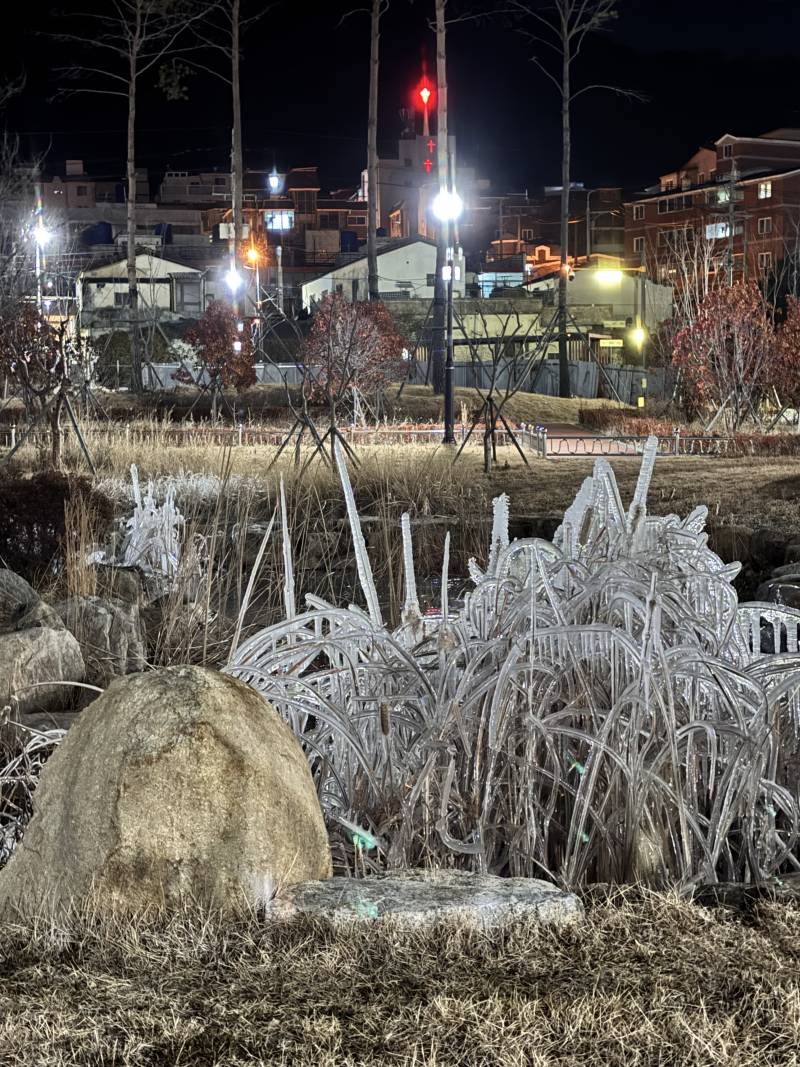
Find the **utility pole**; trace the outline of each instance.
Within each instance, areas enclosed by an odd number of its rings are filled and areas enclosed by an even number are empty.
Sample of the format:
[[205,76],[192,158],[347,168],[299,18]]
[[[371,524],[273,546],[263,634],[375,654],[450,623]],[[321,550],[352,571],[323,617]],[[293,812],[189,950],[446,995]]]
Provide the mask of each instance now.
[[377,257],[377,230],[379,223],[377,134],[378,110],[380,21],[386,0],[372,0],[371,20],[370,74],[369,97],[367,181],[368,205],[367,255],[368,275],[368,299],[376,302],[379,298],[379,283]]
[[732,287],[734,280],[734,245],[735,223],[735,204],[737,169],[735,160],[732,159],[728,187],[728,230],[727,253],[727,273],[728,285]]
[[[431,357],[433,390],[435,394],[443,394],[445,387],[446,316],[447,290],[444,276],[447,263],[448,229],[440,220],[437,230],[437,246],[434,293],[432,312],[432,348]],[[446,60],[446,27],[445,12],[446,0],[435,0],[436,55],[437,71],[437,131],[436,140],[439,195],[447,189],[449,143],[448,136]]]
[[499,253],[499,258],[501,265],[502,270],[502,262],[504,255],[504,245],[503,236],[504,228],[503,205],[503,198],[502,194],[499,198],[499,236],[500,240]]

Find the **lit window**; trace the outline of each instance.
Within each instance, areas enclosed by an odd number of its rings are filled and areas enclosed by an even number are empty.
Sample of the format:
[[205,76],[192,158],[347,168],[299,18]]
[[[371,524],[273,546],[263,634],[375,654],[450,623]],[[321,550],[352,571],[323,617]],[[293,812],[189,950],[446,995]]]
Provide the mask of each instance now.
[[633,207],[633,217],[634,221],[642,221],[645,217],[645,206],[642,204],[635,204]]
[[772,233],[772,217],[762,217],[758,219],[757,227],[759,235],[764,235]]
[[633,251],[637,253],[642,253],[644,250],[644,237],[635,237],[633,241]]
[[278,231],[285,231],[294,229],[294,210],[280,210],[278,211],[265,211],[264,216],[265,226],[267,230]]
[[713,240],[726,238],[729,234],[729,226],[728,222],[719,222],[706,225],[705,232],[706,239]]
[[764,181],[758,183],[758,199],[767,199],[772,197],[772,181]]
[[758,267],[763,270],[768,270],[772,268],[772,252],[760,252],[758,255]]

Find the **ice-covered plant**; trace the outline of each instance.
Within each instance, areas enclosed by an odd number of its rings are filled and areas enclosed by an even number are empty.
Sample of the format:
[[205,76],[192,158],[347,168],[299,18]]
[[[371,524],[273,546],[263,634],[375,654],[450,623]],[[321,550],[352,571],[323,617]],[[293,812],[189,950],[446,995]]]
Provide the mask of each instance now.
[[[486,571],[471,563],[472,587],[457,611],[445,601],[438,617],[420,616],[416,601],[410,521],[402,522],[407,594],[400,627],[390,631],[382,616],[343,458],[338,456],[367,612],[306,596],[307,609],[252,637],[237,650],[227,670],[258,688],[287,719],[304,745],[328,821],[351,841],[367,833],[376,847],[356,854],[373,867],[433,863],[519,875],[548,875],[572,886],[588,880],[643,880],[686,887],[699,881],[755,879],[798,866],[798,785],[783,781],[783,745],[796,734],[800,713],[800,658],[797,654],[800,613],[765,605],[739,605],[732,583],[740,565],[726,565],[708,548],[703,507],[684,519],[648,515],[646,495],[657,449],[650,439],[631,506],[624,508],[610,464],[599,459],[552,541],[508,539],[508,501],[496,500]],[[772,641],[769,654],[760,652],[765,636]],[[441,588],[447,590],[447,558]]]

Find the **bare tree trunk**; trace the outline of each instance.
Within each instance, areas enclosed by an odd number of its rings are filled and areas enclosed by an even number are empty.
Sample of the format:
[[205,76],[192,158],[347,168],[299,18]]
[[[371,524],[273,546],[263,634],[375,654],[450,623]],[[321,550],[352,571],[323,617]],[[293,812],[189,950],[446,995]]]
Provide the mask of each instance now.
[[368,224],[367,247],[368,279],[368,296],[370,301],[379,300],[379,283],[377,259],[377,229],[379,224],[377,139],[379,72],[379,47],[381,6],[384,0],[372,0],[371,23],[370,74],[368,132]]
[[138,313],[139,299],[136,263],[137,193],[135,150],[136,86],[136,59],[132,55],[130,63],[128,94],[127,147],[127,254],[128,310],[131,363],[131,389],[138,394],[143,391],[141,338],[139,330]]
[[568,50],[566,46],[563,51],[562,66],[562,151],[560,220],[561,266],[559,274],[558,303],[557,317],[558,329],[559,391],[559,397],[567,397],[571,395],[567,339],[567,292],[569,267],[568,260],[570,173],[571,165],[570,92],[570,63]]
[[62,390],[60,388],[54,399],[50,414],[51,446],[51,464],[54,470],[58,470],[61,468],[62,458],[62,441],[61,416],[64,404],[64,398]]
[[[438,395],[444,392],[446,293],[443,275],[447,258],[446,254],[448,234],[448,225],[440,221],[437,226],[436,270],[434,284],[434,296],[432,312],[432,381],[434,393]],[[448,183],[448,146],[447,105],[445,0],[436,0],[435,8],[436,24],[437,94],[437,166],[440,191],[446,188]]]
[[231,171],[232,175],[233,255],[233,260],[238,269],[242,233],[243,171],[240,83],[240,0],[232,0],[231,21],[232,32],[231,41],[231,53],[232,107],[233,115]]

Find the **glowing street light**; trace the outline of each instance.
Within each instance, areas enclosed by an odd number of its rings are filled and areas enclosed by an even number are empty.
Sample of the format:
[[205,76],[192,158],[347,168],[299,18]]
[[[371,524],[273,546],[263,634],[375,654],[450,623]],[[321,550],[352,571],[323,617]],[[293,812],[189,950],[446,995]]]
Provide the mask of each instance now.
[[645,328],[639,325],[631,329],[629,336],[632,343],[640,350],[641,350],[647,338],[647,332]]
[[225,276],[225,280],[232,294],[236,294],[242,283],[242,277],[232,265]]
[[249,262],[254,265],[258,263],[260,258],[258,250],[255,246],[250,246],[247,251],[246,256]]
[[34,239],[38,247],[42,249],[48,244],[52,237],[52,235],[45,227],[41,219],[39,219],[34,231]]
[[282,181],[281,177],[273,167],[273,171],[269,174],[267,179],[268,187],[271,193],[276,194],[281,191]]
[[432,206],[433,212],[437,219],[444,222],[452,222],[458,219],[463,211],[463,202],[461,198],[455,190],[443,189],[435,196]]
[[607,287],[612,287],[621,284],[624,276],[622,271],[618,269],[599,269],[594,272],[595,279],[600,286]]

